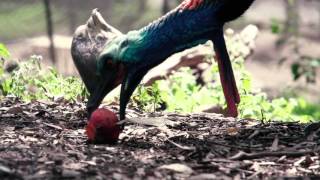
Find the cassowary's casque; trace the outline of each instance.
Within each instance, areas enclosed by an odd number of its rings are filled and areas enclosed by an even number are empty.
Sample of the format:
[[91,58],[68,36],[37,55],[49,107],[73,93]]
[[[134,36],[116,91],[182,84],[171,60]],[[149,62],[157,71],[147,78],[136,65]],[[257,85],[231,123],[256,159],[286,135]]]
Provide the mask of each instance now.
[[[136,31],[131,31],[126,34],[122,34],[104,21],[99,13],[95,10],[92,15],[87,24],[77,30],[73,43],[72,53],[76,65],[84,82],[90,93],[90,97],[87,106],[89,115],[96,109],[107,94],[118,85],[122,82],[120,98],[120,120],[125,119],[125,109],[131,95],[147,72],[152,68],[163,62],[167,58],[174,53],[179,52],[210,40],[213,42],[219,68],[221,81],[227,104],[228,115],[233,116],[237,116],[237,104],[241,101],[239,96],[223,34],[223,27],[226,22],[231,21],[242,15],[250,6],[254,0],[191,0],[186,3],[202,2],[196,7],[189,8],[188,4],[184,3],[164,16],[145,27]],[[95,57],[96,53],[102,50],[99,57]],[[97,67],[93,64],[97,61]],[[102,35],[99,40],[99,34]]]
[[96,8],[92,12],[91,16],[85,25],[79,26],[75,32],[74,37],[72,42],[71,51],[72,57],[82,79],[84,83],[90,94],[93,94],[96,87],[101,77],[97,74],[97,59],[100,54],[105,46],[106,43],[117,36],[122,34],[122,33],[109,25],[105,21],[100,14]]

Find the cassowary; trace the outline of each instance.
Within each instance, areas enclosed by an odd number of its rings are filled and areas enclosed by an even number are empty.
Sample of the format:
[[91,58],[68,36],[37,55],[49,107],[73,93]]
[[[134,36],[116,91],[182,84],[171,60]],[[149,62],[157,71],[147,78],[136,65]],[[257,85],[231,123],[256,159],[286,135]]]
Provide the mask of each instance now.
[[173,54],[206,42],[210,39],[213,43],[220,74],[220,77],[227,105],[227,115],[235,117],[238,115],[237,106],[240,100],[231,64],[224,39],[223,30],[224,24],[237,18],[243,14],[250,6],[254,0],[188,0],[164,16],[139,30],[133,31],[123,34],[105,22],[97,10],[93,11],[92,15],[87,24],[77,29],[72,46],[72,53],[74,61],[85,84],[90,94],[87,106],[89,115],[99,106],[105,96],[118,85],[122,83],[120,97],[120,120],[125,119],[125,112],[127,104],[133,92],[149,70],[163,62],[167,58]]

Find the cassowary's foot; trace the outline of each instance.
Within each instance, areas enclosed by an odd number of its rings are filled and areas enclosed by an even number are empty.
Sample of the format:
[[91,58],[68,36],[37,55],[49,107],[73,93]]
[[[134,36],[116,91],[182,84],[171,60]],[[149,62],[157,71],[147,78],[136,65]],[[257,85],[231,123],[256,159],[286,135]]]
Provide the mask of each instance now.
[[187,9],[191,10],[195,9],[200,6],[203,2],[205,0],[184,0],[181,5],[181,9]]
[[238,111],[237,110],[233,110],[228,108],[225,110],[224,116],[228,117],[232,117],[236,118],[238,115]]
[[238,115],[238,111],[237,104],[235,103],[232,103],[228,104],[226,109],[224,111],[224,116],[228,117],[232,117],[236,118]]

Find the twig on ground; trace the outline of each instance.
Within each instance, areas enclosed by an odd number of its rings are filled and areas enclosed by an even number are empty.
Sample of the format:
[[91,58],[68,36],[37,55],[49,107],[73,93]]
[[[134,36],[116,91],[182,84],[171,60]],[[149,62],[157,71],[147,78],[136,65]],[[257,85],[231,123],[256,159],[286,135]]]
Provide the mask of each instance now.
[[295,152],[285,151],[273,152],[269,152],[251,153],[246,153],[242,151],[241,151],[235,155],[229,158],[229,159],[234,160],[243,160],[256,159],[266,157],[279,157],[283,156],[290,157],[297,157],[305,155],[317,153],[318,152],[314,151],[310,150],[311,151],[305,151]]
[[186,146],[178,144],[174,142],[169,139],[166,140],[175,146],[183,150],[192,151],[194,151],[196,148],[192,146]]

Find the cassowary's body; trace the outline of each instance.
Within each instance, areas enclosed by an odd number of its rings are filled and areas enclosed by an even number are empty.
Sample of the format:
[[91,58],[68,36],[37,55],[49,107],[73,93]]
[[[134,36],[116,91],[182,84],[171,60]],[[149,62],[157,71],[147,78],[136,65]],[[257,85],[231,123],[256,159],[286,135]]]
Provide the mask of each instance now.
[[[228,114],[232,116],[237,116],[237,109],[236,104],[240,103],[240,99],[236,85],[230,61],[223,36],[223,27],[226,22],[233,20],[241,15],[247,10],[254,0],[205,0],[199,7],[193,10],[183,10],[180,6],[161,18],[145,27],[137,31],[132,31],[126,34],[117,34],[108,39],[104,48],[98,59],[97,66],[99,77],[95,80],[96,86],[90,96],[87,106],[90,115],[99,105],[105,96],[122,81],[120,100],[120,120],[124,119],[126,106],[133,92],[144,76],[150,69],[164,61],[168,57],[175,53],[205,42],[209,40],[213,41],[219,68],[221,81],[226,99],[228,108]],[[73,59],[76,61],[83,61],[81,59]]]
[[104,56],[111,56],[114,61],[143,64],[147,66],[150,65],[157,65],[173,54],[206,42],[206,41],[210,40],[218,33],[220,33],[225,22],[230,21],[240,16],[251,4],[254,0],[206,0],[203,5],[202,5],[195,10],[180,11],[179,7],[169,13],[158,20],[137,31],[131,31],[125,35],[119,36],[107,43],[101,57],[100,66],[104,63]]

